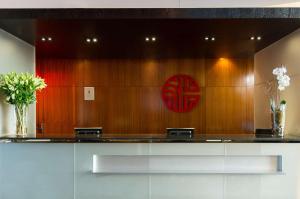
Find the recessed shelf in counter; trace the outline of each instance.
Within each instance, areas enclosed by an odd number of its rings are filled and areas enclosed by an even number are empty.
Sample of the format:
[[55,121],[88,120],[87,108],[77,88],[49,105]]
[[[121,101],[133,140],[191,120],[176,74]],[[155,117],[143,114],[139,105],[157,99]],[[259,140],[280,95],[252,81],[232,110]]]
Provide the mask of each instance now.
[[202,155],[135,155],[98,155],[94,154],[92,160],[92,173],[97,174],[283,174],[282,163],[282,156],[278,155],[263,156],[239,156],[217,155],[208,156]]

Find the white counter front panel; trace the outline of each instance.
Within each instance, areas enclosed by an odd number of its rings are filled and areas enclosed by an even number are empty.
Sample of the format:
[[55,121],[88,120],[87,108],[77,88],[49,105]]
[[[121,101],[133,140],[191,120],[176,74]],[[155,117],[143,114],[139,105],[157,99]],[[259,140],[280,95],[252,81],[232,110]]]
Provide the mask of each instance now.
[[[23,144],[1,143],[0,148],[0,199],[18,199],[22,198],[39,199],[100,199],[202,199],[300,199],[300,145],[289,143],[198,143],[158,143],[154,144],[140,143],[125,144],[119,143],[84,143],[46,144],[41,143]],[[96,161],[92,159],[97,156]]]
[[71,144],[15,144],[9,143],[11,144],[0,144],[0,199],[74,199],[74,146]]

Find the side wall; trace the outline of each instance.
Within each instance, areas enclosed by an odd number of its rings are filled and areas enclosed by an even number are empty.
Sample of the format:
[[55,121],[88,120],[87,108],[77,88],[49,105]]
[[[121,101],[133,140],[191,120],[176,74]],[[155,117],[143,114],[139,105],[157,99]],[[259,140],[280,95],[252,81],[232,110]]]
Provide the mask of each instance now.
[[[2,74],[14,71],[15,72],[34,72],[35,62],[35,48],[29,44],[23,41],[0,29],[0,74]],[[0,95],[0,135],[11,134],[15,131],[15,119],[13,106],[8,105],[4,103],[4,97]],[[35,104],[30,106],[29,115],[28,117],[29,119],[28,123],[29,125],[28,133],[29,132],[35,133]]]
[[268,128],[271,126],[271,122],[269,108],[269,100],[267,96],[266,89],[266,82],[273,79],[272,71],[274,67],[280,66],[282,64],[286,66],[289,74],[291,75],[291,86],[281,93],[282,98],[286,100],[288,105],[287,110],[287,115],[286,132],[292,134],[300,134],[300,111],[299,106],[300,92],[300,61],[299,57],[300,47],[300,29],[290,34],[266,48],[255,54],[254,68],[255,78],[255,89],[254,102],[255,106],[254,110],[255,114],[255,128]]

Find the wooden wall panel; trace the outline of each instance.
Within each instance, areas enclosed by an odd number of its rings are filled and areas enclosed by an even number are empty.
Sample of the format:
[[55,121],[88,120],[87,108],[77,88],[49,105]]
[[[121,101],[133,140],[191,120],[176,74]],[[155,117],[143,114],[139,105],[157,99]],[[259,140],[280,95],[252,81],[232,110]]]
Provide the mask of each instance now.
[[[80,78],[76,81],[76,85],[79,86],[108,86],[108,84],[111,74],[112,76],[113,71],[109,70],[113,67],[110,67],[109,63],[105,61],[101,62],[93,60],[84,60],[82,65],[78,65],[76,72]],[[81,67],[83,68],[78,68]]]
[[247,86],[246,90],[247,94],[246,99],[247,105],[246,105],[247,107],[246,114],[247,112],[246,125],[244,129],[248,132],[253,132],[254,128],[254,87],[252,86]]
[[75,99],[75,112],[76,118],[75,116],[76,121],[75,123],[77,127],[92,126],[97,127],[95,126],[100,126],[104,123],[105,119],[105,115],[107,108],[106,104],[107,105],[106,101],[107,101],[106,95],[107,91],[107,88],[103,87],[95,87],[95,101],[85,101],[84,98],[84,87],[76,87],[75,94],[76,94]]
[[220,58],[218,59],[210,59],[206,60],[206,86],[246,86],[247,83],[246,80],[248,69],[248,60],[246,59],[234,59]]
[[164,117],[163,112],[163,106],[160,95],[160,88],[158,87],[148,87],[144,88],[140,88],[139,95],[140,124],[140,132],[143,133],[152,134],[150,133],[158,134],[164,131],[164,126],[166,118]]
[[236,133],[240,133],[245,132],[246,128],[247,110],[247,104],[246,87],[207,87],[206,90],[207,90],[206,94],[207,94],[206,106],[207,110],[206,115],[206,133],[220,133],[225,132]]
[[48,86],[55,86],[59,87],[66,86],[72,86],[74,81],[74,77],[76,77],[74,74],[74,65],[75,61],[73,60],[43,60],[43,62],[37,60],[37,68],[43,73],[41,74],[46,80],[46,82]]
[[[45,126],[44,136],[57,135],[73,135],[73,127],[81,127],[102,126],[105,133],[130,134],[156,134],[165,133],[165,127],[196,127],[196,133],[244,133],[253,131],[253,85],[250,80],[253,75],[253,64],[252,59],[134,59],[112,59],[94,60],[82,59],[78,60],[58,59],[37,59],[37,69],[49,86],[38,96],[38,115],[37,126],[44,122]],[[189,113],[174,113],[165,107],[161,99],[161,87],[169,77],[177,74],[188,74],[197,80],[201,89],[201,99],[199,105]],[[83,90],[85,86],[95,86],[95,101],[84,101]]]
[[[148,87],[146,86],[153,87],[160,87],[162,84],[164,80],[163,75],[163,66],[158,61],[152,60],[148,60],[145,62],[140,61],[140,65],[139,70],[140,68],[140,74],[138,74],[140,78],[141,83],[138,85]],[[129,64],[128,71],[129,71],[128,76],[132,76],[131,73],[131,68]]]
[[184,59],[180,61],[178,67],[178,72],[182,74],[186,74],[191,76],[195,78],[195,79],[198,83],[200,87],[205,87],[205,71],[206,69],[205,64],[205,60],[203,59]]
[[[74,113],[75,107],[74,87],[70,87],[64,86],[60,87],[54,86],[49,86],[43,92],[43,117],[42,122],[44,125],[44,132],[39,132],[46,136],[51,136],[68,135],[72,134],[73,129],[75,124],[75,117]],[[38,110],[41,111],[41,109]]]
[[206,112],[206,133],[223,133],[221,132],[238,133],[253,132],[253,108],[251,108],[251,104],[253,104],[253,92],[251,92],[252,86],[249,77],[253,76],[253,65],[251,59],[231,59],[221,58],[219,59],[212,59],[206,60],[206,93],[207,97],[206,104],[207,111]]

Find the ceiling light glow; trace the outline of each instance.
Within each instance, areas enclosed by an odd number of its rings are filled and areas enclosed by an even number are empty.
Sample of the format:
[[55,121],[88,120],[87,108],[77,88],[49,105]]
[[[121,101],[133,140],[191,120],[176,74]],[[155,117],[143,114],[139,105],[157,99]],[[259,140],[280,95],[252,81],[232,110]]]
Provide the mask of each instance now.
[[147,36],[146,38],[145,36],[145,41],[148,42],[156,42],[157,38],[154,36]]
[[93,38],[92,42],[93,41],[95,43],[99,42],[98,41],[98,39],[97,38]]
[[90,38],[86,38],[86,42],[89,43],[91,42],[91,39]]

